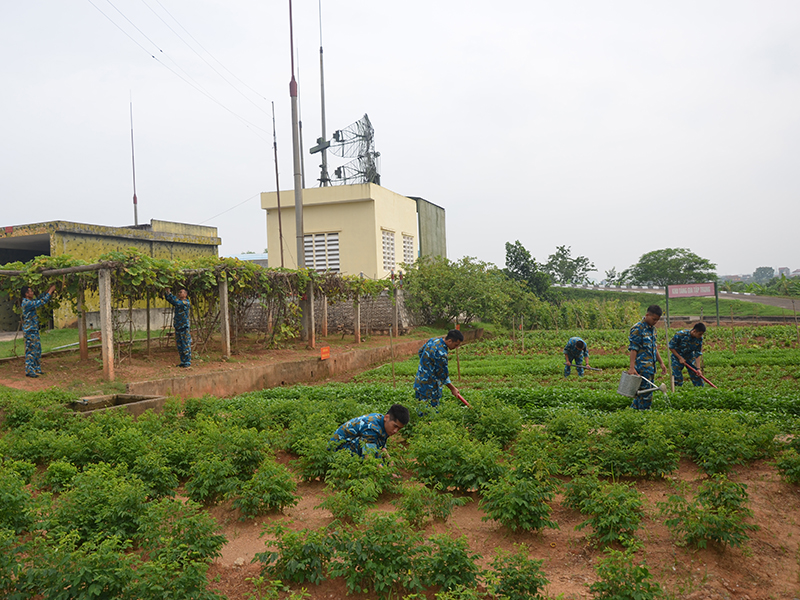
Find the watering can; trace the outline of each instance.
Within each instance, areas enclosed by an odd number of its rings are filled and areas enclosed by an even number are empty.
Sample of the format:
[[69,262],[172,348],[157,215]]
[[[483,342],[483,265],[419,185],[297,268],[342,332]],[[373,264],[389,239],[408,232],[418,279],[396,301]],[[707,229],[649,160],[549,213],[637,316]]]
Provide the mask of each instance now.
[[[622,395],[630,398],[634,398],[638,395],[660,390],[666,395],[666,384],[661,384],[661,386],[657,386],[652,382],[645,378],[639,375],[631,375],[626,372],[622,372],[620,381],[617,392]],[[653,387],[646,389],[639,389],[643,380]]]

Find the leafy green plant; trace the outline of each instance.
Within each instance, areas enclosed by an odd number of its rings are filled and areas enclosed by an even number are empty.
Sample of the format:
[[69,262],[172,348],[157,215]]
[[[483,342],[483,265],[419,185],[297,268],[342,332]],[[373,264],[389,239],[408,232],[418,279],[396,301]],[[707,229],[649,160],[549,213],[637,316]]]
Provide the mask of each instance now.
[[748,532],[758,530],[759,526],[743,521],[754,513],[746,506],[749,500],[745,485],[730,481],[723,475],[717,475],[701,484],[695,499],[689,502],[680,494],[672,494],[667,501],[658,505],[662,514],[668,517],[665,523],[685,544],[693,545],[698,548],[705,548],[709,541],[723,545],[740,547],[749,540]]
[[433,489],[419,484],[405,484],[402,488],[402,495],[393,502],[398,508],[401,515],[413,528],[418,529],[424,526],[429,519],[434,519],[444,522],[448,519],[456,507],[464,505],[472,500],[469,496],[455,497],[450,493],[440,491],[442,486],[438,485]]
[[242,484],[237,491],[233,493],[236,497],[233,502],[233,508],[239,508],[244,518],[250,518],[263,514],[297,504],[298,499],[295,495],[297,487],[288,470],[271,459],[266,459],[252,478]]
[[230,461],[211,454],[193,464],[190,470],[191,477],[184,488],[191,499],[202,504],[211,505],[216,503],[222,498],[236,489],[238,483],[235,478],[236,469]]
[[491,563],[492,571],[488,578],[490,582],[488,586],[493,593],[508,600],[525,600],[542,598],[542,592],[549,582],[541,569],[543,561],[529,558],[527,547],[523,545],[516,545],[513,554],[499,548]]
[[343,489],[345,490],[335,491],[327,496],[316,508],[328,509],[336,519],[345,523],[355,524],[361,522],[367,513],[368,503],[365,499],[356,492],[351,489]]
[[331,563],[330,574],[334,577],[344,577],[348,593],[362,593],[371,591],[383,597],[400,590],[414,591],[420,588],[419,578],[414,570],[414,562],[419,551],[420,536],[402,522],[387,514],[376,514],[369,517],[361,529],[345,529],[335,534],[336,546],[336,560]]
[[54,492],[61,492],[71,486],[73,480],[78,473],[78,469],[70,462],[63,460],[58,460],[49,464],[44,474],[44,485]]
[[800,454],[794,448],[790,447],[783,451],[777,458],[775,462],[776,467],[780,473],[782,478],[787,482],[795,485],[800,484]]
[[617,541],[627,546],[634,542],[634,536],[640,525],[643,517],[643,501],[638,491],[633,486],[619,483],[600,482],[594,489],[575,490],[581,497],[571,498],[570,505],[578,507],[581,513],[588,516],[587,520],[576,526],[576,530],[581,530],[588,526],[592,526],[592,533],[587,537],[601,545],[606,545]]
[[421,427],[411,440],[408,453],[409,459],[414,461],[418,478],[432,485],[440,484],[443,490],[453,488],[463,491],[478,489],[485,484],[501,475],[506,469],[502,462],[503,453],[494,442],[480,442],[470,438],[465,432],[453,429],[452,424],[442,421],[433,423],[426,427]]
[[547,503],[554,499],[554,490],[548,481],[543,482],[528,478],[521,478],[512,473],[484,485],[480,505],[487,513],[483,521],[494,519],[513,531],[518,529],[540,531],[546,527],[558,529],[558,524],[550,519],[551,509]]
[[468,542],[465,536],[455,539],[446,534],[430,535],[417,560],[415,567],[423,587],[439,586],[444,590],[449,590],[458,586],[475,587],[480,574],[480,570],[475,561],[481,557],[476,554],[471,554]]
[[362,504],[371,504],[377,501],[378,497],[385,491],[393,491],[398,485],[398,473],[396,468],[392,463],[386,464],[380,459],[368,454],[362,458],[346,450],[335,452],[326,480],[327,487],[334,491],[347,491]]
[[32,522],[32,517],[30,513],[32,506],[32,499],[31,494],[25,486],[23,478],[14,470],[0,464],[0,529],[9,529],[19,533],[28,528]]
[[149,503],[140,519],[140,523],[135,538],[141,549],[148,553],[150,560],[183,566],[198,562],[207,562],[220,555],[221,549],[226,541],[225,537],[218,532],[219,526],[207,512],[203,511],[201,506],[191,500],[184,502],[171,498],[164,498],[156,502]]
[[140,519],[144,511],[147,491],[142,481],[128,473],[125,465],[113,466],[106,463],[98,463],[87,467],[73,478],[72,486],[59,497],[53,512],[49,529],[53,529],[57,532],[75,530],[82,541],[117,536],[122,540],[131,539],[138,528]]
[[271,577],[298,583],[308,582],[318,584],[325,579],[327,566],[334,554],[334,545],[327,529],[293,531],[280,524],[264,527],[261,535],[270,534],[276,539],[266,544],[276,549],[255,554],[255,559],[262,564],[262,573]]
[[590,590],[598,600],[654,600],[665,597],[664,592],[658,583],[653,581],[644,561],[635,561],[634,550],[628,549],[623,552],[612,549],[604,549],[605,556],[598,561],[597,572],[599,580],[590,586]]

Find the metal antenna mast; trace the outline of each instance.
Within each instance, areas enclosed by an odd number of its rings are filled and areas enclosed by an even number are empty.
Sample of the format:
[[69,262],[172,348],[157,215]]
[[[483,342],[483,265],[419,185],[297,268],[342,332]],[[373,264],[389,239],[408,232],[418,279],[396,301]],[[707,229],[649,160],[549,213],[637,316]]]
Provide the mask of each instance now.
[[[321,0],[319,0],[319,17],[320,39],[320,81],[321,103],[321,136],[316,142],[321,145],[326,141],[326,121],[325,98],[324,73],[322,33],[322,23]],[[321,173],[319,181],[322,187],[331,185],[327,167],[327,145],[321,149]]]
[[274,156],[276,179],[277,200],[278,216],[279,239],[281,262],[281,268],[284,268],[284,240],[282,230],[282,219],[280,197],[280,189],[278,163],[277,142],[275,118],[274,100],[272,106],[274,150]]
[[289,0],[290,40],[291,70],[290,93],[292,117],[293,157],[294,175],[294,189],[295,205],[297,269],[305,268],[303,216],[303,202],[301,165],[299,143],[299,128],[297,82],[295,78],[294,67],[293,32],[292,9],[292,0]]
[[132,160],[133,188],[133,196],[134,218],[134,225],[138,227],[138,203],[136,191],[135,170],[134,138],[132,108],[132,94],[131,92],[130,103],[131,138]]

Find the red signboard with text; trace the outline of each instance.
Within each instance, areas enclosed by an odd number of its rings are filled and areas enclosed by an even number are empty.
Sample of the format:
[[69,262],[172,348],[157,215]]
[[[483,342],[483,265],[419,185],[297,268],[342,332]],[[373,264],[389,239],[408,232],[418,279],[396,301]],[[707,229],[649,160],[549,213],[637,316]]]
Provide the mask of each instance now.
[[677,284],[668,286],[668,298],[694,297],[715,296],[715,283],[710,283]]
[[325,360],[330,358],[330,347],[328,346],[323,346],[325,347],[321,347],[321,357],[320,355],[321,360]]

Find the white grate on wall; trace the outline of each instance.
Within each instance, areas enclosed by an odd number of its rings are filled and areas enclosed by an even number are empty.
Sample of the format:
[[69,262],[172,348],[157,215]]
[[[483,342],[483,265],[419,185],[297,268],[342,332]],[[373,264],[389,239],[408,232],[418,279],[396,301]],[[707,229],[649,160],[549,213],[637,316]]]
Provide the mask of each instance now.
[[395,267],[395,243],[394,232],[382,230],[383,267],[384,271],[392,271]]
[[304,246],[305,262],[306,268],[313,269],[319,272],[331,271],[336,272],[340,272],[340,257],[338,232],[325,233],[307,234],[304,237]]
[[414,254],[414,249],[413,236],[403,235],[403,262],[409,264],[413,263],[415,259]]

